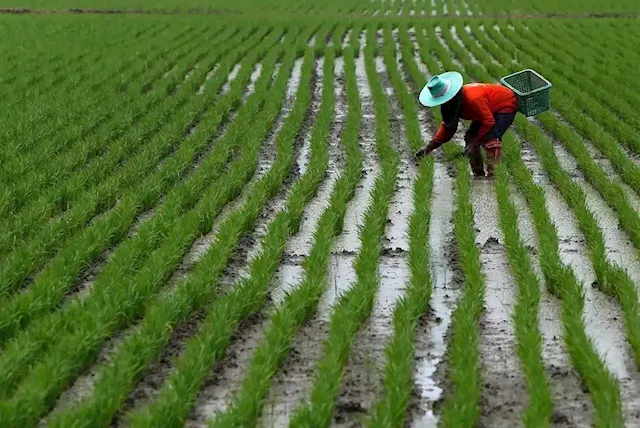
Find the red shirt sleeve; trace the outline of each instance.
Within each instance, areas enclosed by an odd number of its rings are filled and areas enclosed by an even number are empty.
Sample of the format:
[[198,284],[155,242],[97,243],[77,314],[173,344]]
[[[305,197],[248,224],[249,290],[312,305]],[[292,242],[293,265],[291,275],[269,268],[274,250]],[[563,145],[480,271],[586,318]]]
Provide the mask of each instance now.
[[442,122],[441,126],[432,139],[435,142],[440,145],[445,143],[451,140],[455,134],[456,129],[451,129],[447,128],[444,122]]
[[482,97],[474,99],[474,104],[473,108],[475,111],[478,118],[481,123],[481,125],[476,136],[476,141],[481,142],[489,131],[494,127],[495,123],[495,119],[491,109],[486,99]]

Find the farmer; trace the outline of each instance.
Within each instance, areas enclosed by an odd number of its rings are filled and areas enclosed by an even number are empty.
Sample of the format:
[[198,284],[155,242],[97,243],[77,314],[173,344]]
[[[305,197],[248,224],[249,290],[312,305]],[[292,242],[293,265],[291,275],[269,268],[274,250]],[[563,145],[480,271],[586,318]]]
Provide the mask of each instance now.
[[422,105],[429,107],[441,106],[441,110],[443,121],[435,136],[416,153],[417,158],[426,155],[452,139],[458,127],[459,120],[464,119],[473,121],[465,135],[465,153],[469,158],[472,171],[475,177],[485,177],[484,168],[480,147],[485,149],[487,156],[487,172],[489,176],[493,176],[494,166],[500,159],[501,153],[501,140],[505,132],[512,124],[518,109],[518,100],[513,90],[498,84],[463,84],[462,74],[455,72],[447,72],[431,78],[419,95],[419,100]]

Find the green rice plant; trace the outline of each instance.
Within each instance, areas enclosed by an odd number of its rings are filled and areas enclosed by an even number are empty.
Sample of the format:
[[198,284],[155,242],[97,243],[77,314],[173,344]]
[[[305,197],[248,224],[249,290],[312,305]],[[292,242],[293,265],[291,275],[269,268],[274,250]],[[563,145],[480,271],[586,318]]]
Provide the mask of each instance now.
[[515,207],[510,199],[508,170],[504,164],[499,164],[496,170],[496,180],[494,188],[497,196],[500,225],[505,238],[505,244],[512,274],[516,281],[518,288],[518,296],[513,315],[516,337],[518,342],[517,351],[520,358],[529,395],[529,404],[523,416],[524,426],[533,427],[549,426],[553,412],[554,404],[542,356],[542,338],[538,326],[540,295],[539,280],[531,263],[528,249],[522,240],[518,228],[518,214]]
[[[46,220],[72,204],[76,200],[82,200],[85,195],[95,190],[93,186],[101,181],[105,181],[122,171],[116,167],[135,154],[135,150],[145,146],[139,144],[159,129],[157,124],[168,119],[173,111],[188,102],[190,92],[185,90],[172,104],[160,105],[145,118],[139,118],[129,135],[112,143],[112,148],[108,152],[92,161],[88,161],[83,153],[76,151],[78,155],[77,162],[83,162],[87,165],[82,169],[77,171],[65,180],[58,176],[59,183],[48,191],[40,193],[39,198],[31,204],[27,205],[19,215],[0,223],[3,233],[0,237],[0,254],[4,254],[9,250],[17,247],[20,242],[32,237],[46,226]],[[100,212],[94,209],[86,212],[83,223]],[[220,80],[227,77],[218,73],[213,82],[221,86]],[[109,204],[96,202],[97,209],[109,209]],[[194,76],[194,82],[200,82],[200,77],[204,78],[204,73],[199,76]],[[37,187],[35,183],[31,182],[24,185],[28,187]],[[164,98],[162,94],[157,94],[158,102]],[[166,80],[169,87],[175,83],[171,80]],[[96,145],[100,144],[100,138],[95,138]],[[73,159],[75,156],[67,156],[66,159]],[[214,55],[213,60],[217,59],[220,55]],[[55,175],[50,170],[49,175]]]
[[[465,159],[459,158],[455,161],[456,173],[456,210],[454,216],[454,231],[460,255],[460,262],[464,277],[464,292],[458,302],[452,317],[452,331],[448,353],[448,364],[452,391],[445,397],[442,421],[445,426],[472,426],[478,422],[480,415],[480,400],[482,384],[480,376],[479,333],[479,324],[483,306],[485,284],[479,257],[481,252],[475,243],[474,217],[473,208],[469,200],[470,184],[470,173]],[[445,68],[452,69],[454,65],[445,50],[437,41],[433,27],[427,26],[427,38],[423,36],[421,27],[416,27],[417,39],[420,45],[420,54],[432,73],[440,69],[428,52],[436,52]],[[460,149],[449,144],[444,146],[445,154],[452,158]],[[435,115],[437,122],[442,120],[440,112],[436,110]],[[427,82],[422,76],[421,81],[416,83],[421,87]],[[416,75],[415,67],[410,67],[414,70],[412,74]]]
[[460,255],[460,264],[464,277],[464,293],[458,301],[452,316],[451,335],[448,353],[448,363],[449,377],[452,384],[451,391],[445,398],[442,417],[443,425],[452,427],[473,426],[478,422],[480,415],[480,400],[482,385],[480,374],[479,335],[479,323],[483,308],[485,284],[480,261],[480,250],[475,243],[474,217],[473,208],[470,202],[470,174],[466,159],[456,160],[456,210],[454,216],[454,231]]
[[[247,156],[234,167],[235,174],[230,174],[215,184],[215,178],[234,149],[234,144],[244,144],[248,137],[242,123],[258,113],[257,105],[249,101],[245,110],[240,113],[237,124],[232,125],[213,153],[204,160],[196,175],[167,194],[164,203],[150,220],[141,226],[135,238],[129,240],[115,251],[113,257],[97,278],[90,292],[82,299],[78,299],[49,316],[40,318],[6,347],[0,372],[0,390],[6,396],[23,376],[36,357],[45,357],[42,352],[58,342],[58,337],[74,326],[85,323],[87,314],[111,315],[111,321],[102,327],[112,329],[137,315],[161,285],[164,278],[169,275],[190,243],[215,216],[229,199],[236,196],[255,168],[258,156]],[[272,76],[268,72],[275,62],[275,56],[265,67],[265,77],[258,80],[257,93],[265,92]],[[175,218],[194,205],[199,197],[201,207],[181,221],[176,233]],[[35,302],[29,314],[33,317],[35,312],[47,309],[42,301],[37,308]],[[197,214],[205,205],[207,216]],[[210,190],[206,193],[207,199],[201,194],[208,185]],[[135,288],[135,284],[144,283],[145,277],[149,283]],[[152,254],[158,247],[162,248]],[[140,272],[135,272],[141,266]]]
[[[218,104],[212,115],[205,117],[205,121],[162,166],[138,186],[133,188],[123,197],[121,205],[68,242],[64,250],[57,256],[29,290],[5,302],[0,320],[0,336],[6,337],[38,313],[36,307],[44,308],[57,303],[80,270],[86,268],[86,262],[96,257],[115,240],[124,237],[136,216],[146,208],[151,208],[163,192],[163,186],[167,188],[174,182],[189,171],[198,154],[208,146],[209,129],[215,129],[239,96],[250,71],[246,70],[245,77],[234,82],[235,90],[228,93],[229,97]],[[264,47],[274,44],[279,38],[279,34],[273,33],[254,54],[245,58],[246,64],[253,64],[257,59],[256,54],[264,55]],[[23,259],[17,258],[19,269],[27,270],[33,267],[28,264],[34,255],[25,251]],[[173,139],[162,136],[166,144],[171,145]],[[176,133],[182,136],[186,130],[180,129]],[[257,94],[256,103],[260,106],[261,98]],[[162,148],[158,145],[153,145],[150,150]],[[139,167],[140,163],[135,162],[133,168]],[[179,128],[185,128],[184,123],[180,123]],[[232,154],[230,150],[225,160]],[[87,254],[81,257],[83,250]],[[219,168],[225,165],[223,161]]]
[[[233,211],[221,224],[214,245],[192,270],[192,274],[179,284],[174,292],[164,295],[149,307],[140,327],[126,339],[111,362],[102,368],[100,378],[91,396],[73,408],[62,410],[51,418],[50,423],[54,426],[82,425],[91,426],[107,422],[126,398],[134,380],[143,374],[145,366],[159,351],[170,335],[171,327],[184,320],[195,310],[207,303],[216,289],[210,285],[222,272],[241,236],[251,228],[266,201],[275,194],[288,174],[294,153],[291,139],[277,140],[278,156],[273,168],[252,186],[244,205]],[[48,406],[47,401],[59,394],[63,379],[77,369],[79,361],[91,356],[92,352],[87,347],[87,339],[96,333],[104,339],[106,331],[91,331],[102,324],[98,318],[89,329],[81,324],[69,339],[72,343],[78,343],[77,352],[70,356],[67,348],[59,347],[51,352],[47,361],[32,371],[12,398],[1,404],[9,410],[7,420],[23,420],[31,418]],[[269,92],[265,113],[255,118],[253,123],[259,131],[254,136],[254,141],[246,148],[248,157],[256,164],[260,143],[280,109],[286,84],[296,54],[289,51],[285,56],[283,71],[274,87],[275,92]],[[241,163],[234,169],[235,174],[246,174],[247,166]],[[206,205],[202,211],[194,213],[197,219],[209,215]],[[210,216],[203,227],[210,228],[214,219]],[[26,405],[30,410],[28,414],[17,410]],[[36,390],[37,394],[22,394]],[[58,383],[53,384],[52,379],[58,379]],[[42,379],[44,373],[49,380]],[[179,257],[174,266],[181,261]],[[96,344],[89,345],[95,348]]]
[[354,263],[357,280],[350,290],[340,297],[329,322],[329,333],[323,344],[323,355],[317,364],[309,403],[304,402],[294,413],[291,420],[291,426],[329,426],[332,416],[336,398],[339,392],[344,367],[347,362],[351,345],[358,330],[371,311],[378,285],[377,266],[380,253],[380,241],[384,233],[388,211],[388,205],[394,191],[398,167],[398,156],[390,142],[390,128],[389,105],[377,74],[374,59],[376,40],[376,24],[372,23],[367,28],[367,45],[364,51],[367,75],[371,87],[376,113],[376,144],[381,164],[381,172],[375,183],[371,196],[371,201],[364,215],[363,226],[360,233],[361,247]]
[[255,425],[262,411],[274,375],[287,356],[294,336],[299,327],[314,313],[327,284],[327,272],[333,238],[341,233],[345,214],[348,202],[353,196],[362,172],[363,156],[358,144],[358,136],[361,120],[361,108],[356,79],[353,42],[360,30],[357,26],[352,32],[351,44],[343,50],[345,65],[345,84],[349,107],[347,119],[342,136],[343,145],[346,155],[346,164],[342,173],[335,183],[330,197],[329,204],[319,219],[314,235],[314,242],[303,264],[303,278],[300,284],[285,296],[284,300],[272,316],[266,331],[251,360],[240,389],[226,411],[219,414],[210,424],[214,426],[251,426]]
[[[385,366],[384,389],[372,414],[371,427],[387,427],[404,425],[410,398],[413,391],[413,366],[415,330],[418,320],[426,314],[432,291],[433,284],[429,270],[429,232],[431,213],[430,207],[433,188],[434,165],[433,158],[429,157],[420,161],[413,190],[414,210],[410,218],[408,234],[410,239],[409,264],[411,271],[411,279],[407,285],[407,290],[405,295],[396,306],[393,317],[394,334],[386,349],[387,361]],[[409,92],[403,79],[397,68],[395,46],[392,42],[391,30],[388,24],[385,28],[385,44],[383,51],[388,74],[404,112],[405,132],[409,148],[413,152],[422,145],[417,109],[414,96]],[[408,50],[409,46],[406,31],[406,24],[399,27],[402,54],[404,63],[415,65],[412,54]]]
[[[504,159],[514,180],[527,199],[538,236],[540,266],[549,290],[562,299],[562,320],[564,325],[566,346],[573,363],[590,393],[596,412],[596,426],[622,426],[622,419],[619,387],[617,380],[609,371],[596,350],[591,338],[586,335],[583,316],[584,300],[583,284],[576,279],[574,272],[560,261],[557,232],[546,208],[546,200],[544,190],[533,182],[531,174],[520,158],[519,146],[508,132],[503,139]],[[460,46],[452,45],[452,49],[463,63],[471,63],[465,50]],[[471,68],[474,72],[474,78],[490,80],[489,74],[480,67]],[[526,121],[519,117],[516,126],[520,129]]]
[[[270,222],[262,242],[261,253],[251,261],[248,277],[239,280],[230,292],[216,301],[197,335],[188,342],[186,352],[176,362],[176,369],[165,382],[155,401],[130,415],[131,426],[181,426],[185,421],[200,389],[204,382],[212,364],[223,355],[239,322],[260,310],[266,302],[268,287],[282,255],[287,237],[296,231],[304,213],[304,207],[314,194],[323,179],[328,162],[327,140],[333,108],[333,52],[327,47],[327,54],[324,58],[324,74],[322,104],[312,133],[309,163],[309,167],[292,188],[285,208]],[[313,51],[307,50],[304,66],[305,85],[301,87],[296,107],[289,123],[299,125],[310,102],[308,82],[313,61]]]

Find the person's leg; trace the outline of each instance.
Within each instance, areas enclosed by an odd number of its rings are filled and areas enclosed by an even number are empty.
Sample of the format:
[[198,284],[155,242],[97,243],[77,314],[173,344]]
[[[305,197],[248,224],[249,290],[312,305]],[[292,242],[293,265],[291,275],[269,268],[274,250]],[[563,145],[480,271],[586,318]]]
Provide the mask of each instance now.
[[[470,166],[474,176],[479,177],[484,177],[485,173],[484,172],[484,168],[480,146],[476,145],[468,154]],[[469,145],[469,142],[466,142],[467,146]]]
[[487,172],[489,176],[493,175],[495,165],[499,162],[501,155],[501,141],[503,136],[511,125],[512,125],[515,118],[516,113],[498,113],[494,115],[495,121],[495,125],[487,135],[484,140],[483,145],[487,155]]

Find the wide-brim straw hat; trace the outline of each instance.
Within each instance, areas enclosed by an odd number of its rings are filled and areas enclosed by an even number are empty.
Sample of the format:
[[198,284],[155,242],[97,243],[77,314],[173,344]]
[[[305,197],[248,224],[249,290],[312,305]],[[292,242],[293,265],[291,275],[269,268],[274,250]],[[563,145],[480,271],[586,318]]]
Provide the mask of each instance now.
[[419,94],[419,100],[421,104],[427,107],[433,107],[441,105],[449,101],[459,92],[463,85],[463,78],[461,74],[457,72],[446,72],[439,75],[433,76]]

